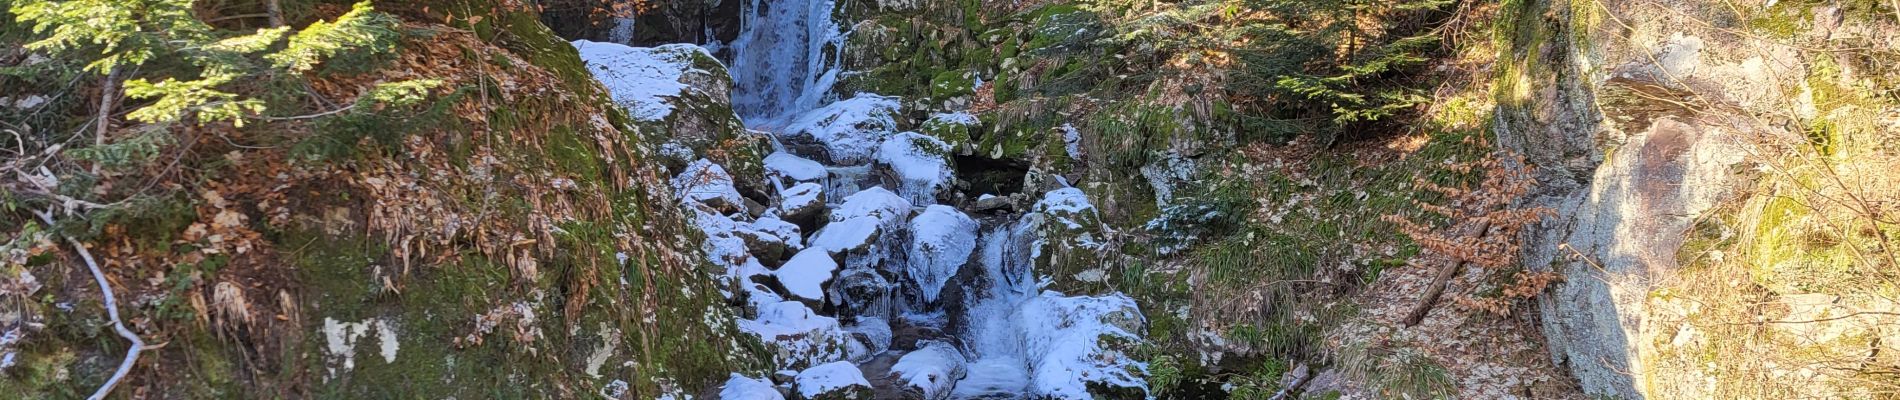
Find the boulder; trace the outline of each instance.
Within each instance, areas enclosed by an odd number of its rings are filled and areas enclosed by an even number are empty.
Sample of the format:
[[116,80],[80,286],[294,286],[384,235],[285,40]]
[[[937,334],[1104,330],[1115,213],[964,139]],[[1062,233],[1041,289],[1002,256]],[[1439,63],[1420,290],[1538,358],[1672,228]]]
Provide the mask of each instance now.
[[804,400],[840,400],[873,399],[872,387],[857,366],[847,362],[840,361],[815,366],[801,371],[794,380],[793,388],[797,398]]

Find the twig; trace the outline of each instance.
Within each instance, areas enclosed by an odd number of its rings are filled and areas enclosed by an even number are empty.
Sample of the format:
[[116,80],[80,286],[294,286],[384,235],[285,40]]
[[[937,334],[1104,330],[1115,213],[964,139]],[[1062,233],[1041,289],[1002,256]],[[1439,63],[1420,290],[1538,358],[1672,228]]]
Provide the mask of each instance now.
[[[99,400],[104,398],[130,371],[135,365],[140,352],[145,348],[145,344],[137,335],[124,325],[118,312],[114,293],[104,274],[87,249],[81,242],[68,236],[66,240],[79,254],[86,264],[102,293],[104,304],[116,332],[130,343],[126,356],[112,376],[91,395],[87,400]],[[50,228],[54,223],[51,210],[33,212]]]

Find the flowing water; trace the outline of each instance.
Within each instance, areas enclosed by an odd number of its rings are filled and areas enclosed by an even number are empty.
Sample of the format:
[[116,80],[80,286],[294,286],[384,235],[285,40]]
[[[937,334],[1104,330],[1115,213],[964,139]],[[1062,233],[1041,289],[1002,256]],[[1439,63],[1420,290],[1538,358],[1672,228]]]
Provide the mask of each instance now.
[[[728,294],[748,305],[740,326],[776,348],[778,364],[796,373],[798,391],[857,378],[840,370],[842,361],[860,370],[882,398],[904,390],[931,398],[1089,398],[1086,386],[1103,384],[1146,389],[1137,372],[1146,367],[1100,346],[1101,337],[1116,337],[1137,342],[1142,316],[1126,296],[1068,296],[1043,290],[1032,268],[1039,251],[1047,247],[1040,235],[1050,223],[1076,224],[1055,213],[1094,213],[1080,190],[1069,188],[1048,192],[1030,212],[977,215],[939,202],[955,182],[943,141],[915,133],[896,131],[901,106],[898,99],[862,93],[842,100],[830,92],[841,71],[834,66],[844,33],[831,19],[834,0],[749,1],[743,4],[741,33],[730,45],[729,71],[734,80],[733,107],[748,126],[771,134],[777,152],[765,160],[773,198],[762,217],[717,206],[742,202],[722,167],[704,160],[693,163],[673,182],[709,238],[704,245],[713,263],[724,266],[739,289]],[[756,238],[769,235],[787,244],[787,252],[760,256]],[[770,386],[740,376],[728,388]],[[814,217],[804,210],[818,207],[829,210]]]

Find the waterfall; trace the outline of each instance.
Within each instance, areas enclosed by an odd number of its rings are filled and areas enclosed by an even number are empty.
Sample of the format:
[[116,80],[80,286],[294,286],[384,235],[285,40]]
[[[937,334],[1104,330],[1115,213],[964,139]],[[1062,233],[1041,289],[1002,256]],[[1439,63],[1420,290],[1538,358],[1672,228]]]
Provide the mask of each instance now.
[[838,57],[826,57],[826,48],[840,49],[843,36],[830,15],[835,3],[831,0],[812,0],[769,2],[765,0],[751,0],[743,5],[740,35],[731,45],[734,55],[730,70],[735,82],[733,105],[736,112],[751,125],[757,126],[780,122],[800,112],[815,108],[825,100],[838,73],[832,65]]

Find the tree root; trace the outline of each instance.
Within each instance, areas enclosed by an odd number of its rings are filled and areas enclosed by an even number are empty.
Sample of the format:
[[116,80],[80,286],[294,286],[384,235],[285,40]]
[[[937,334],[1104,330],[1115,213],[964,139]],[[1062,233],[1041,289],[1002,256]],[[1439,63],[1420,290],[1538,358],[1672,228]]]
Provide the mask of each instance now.
[[[118,312],[115,295],[102,271],[90,253],[82,243],[74,238],[61,236],[76,250],[88,267],[103,295],[103,305],[106,309],[116,332],[130,343],[127,353],[114,374],[91,395],[87,400],[99,400],[104,398],[130,371],[134,366],[140,353],[147,346],[137,335],[124,325]],[[54,223],[51,210],[34,212],[50,229]]]

